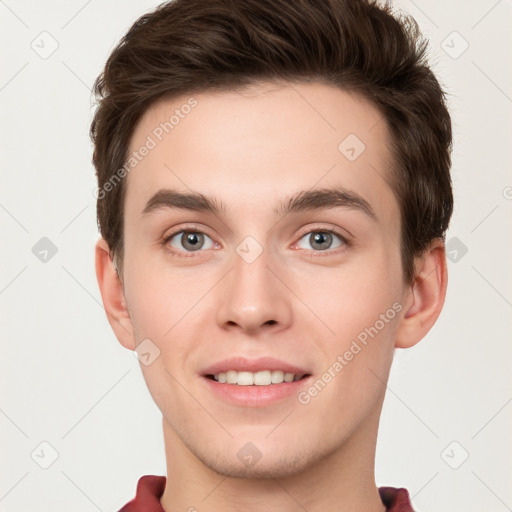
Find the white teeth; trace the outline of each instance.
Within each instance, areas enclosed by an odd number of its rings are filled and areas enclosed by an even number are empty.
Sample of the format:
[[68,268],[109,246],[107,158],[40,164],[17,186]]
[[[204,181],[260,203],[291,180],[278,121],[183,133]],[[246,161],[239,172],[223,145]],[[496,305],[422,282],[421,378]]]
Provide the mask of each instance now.
[[271,372],[271,381],[273,384],[278,383],[282,383],[284,380],[284,372],[279,370],[275,370]]
[[254,378],[253,380],[255,385],[270,385],[272,382],[271,376],[271,372],[269,371],[261,371],[254,374]]
[[236,384],[237,382],[237,378],[238,372],[233,370],[231,370],[226,372],[226,382],[229,384]]
[[220,383],[225,383],[245,386],[256,385],[262,385],[279,384],[285,382],[291,382],[295,380],[299,380],[303,376],[295,376],[295,374],[278,370],[266,370],[253,373],[252,372],[242,371],[231,370],[214,375],[214,379]]
[[255,375],[250,372],[238,372],[237,381],[236,383],[239,385],[246,385],[244,386],[253,385],[254,383],[254,376]]
[[293,381],[295,376],[294,375],[293,373],[285,373],[284,376],[284,381],[287,382],[291,382]]

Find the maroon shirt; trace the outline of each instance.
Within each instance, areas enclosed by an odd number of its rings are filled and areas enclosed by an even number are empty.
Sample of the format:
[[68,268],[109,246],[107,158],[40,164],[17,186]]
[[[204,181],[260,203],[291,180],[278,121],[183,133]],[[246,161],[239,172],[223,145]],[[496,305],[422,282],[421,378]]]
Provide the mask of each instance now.
[[[166,476],[146,475],[140,478],[137,485],[136,496],[117,512],[165,512],[159,501],[164,491],[166,479]],[[381,487],[379,489],[380,497],[388,512],[414,512],[410,500],[409,495],[407,490],[403,488]]]

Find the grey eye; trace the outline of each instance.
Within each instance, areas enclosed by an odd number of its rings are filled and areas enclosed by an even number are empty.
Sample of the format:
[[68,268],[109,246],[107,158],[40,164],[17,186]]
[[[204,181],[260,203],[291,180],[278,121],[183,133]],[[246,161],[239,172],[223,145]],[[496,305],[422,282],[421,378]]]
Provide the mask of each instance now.
[[189,252],[199,251],[201,249],[208,249],[213,247],[213,242],[210,237],[209,237],[203,233],[196,231],[180,231],[173,236],[171,240],[171,246],[177,249]]
[[[314,248],[312,249],[317,250],[321,251],[323,250],[332,249],[341,246],[343,242],[340,236],[330,232],[326,231],[313,231],[308,233],[303,237],[299,240],[298,245],[300,248],[307,249]],[[305,246],[300,244],[305,240],[305,242],[310,244],[310,247]],[[337,237],[338,241],[338,244],[333,246],[333,242]]]

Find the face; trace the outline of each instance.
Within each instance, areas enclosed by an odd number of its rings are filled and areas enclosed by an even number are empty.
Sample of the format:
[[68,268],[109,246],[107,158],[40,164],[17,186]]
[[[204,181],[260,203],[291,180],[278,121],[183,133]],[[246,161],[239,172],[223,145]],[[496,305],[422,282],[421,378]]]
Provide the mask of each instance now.
[[[149,109],[136,127],[129,150],[145,154],[128,174],[125,204],[123,282],[135,346],[144,341],[159,355],[150,365],[140,364],[150,392],[163,414],[167,442],[177,450],[192,454],[215,471],[233,476],[290,475],[347,448],[365,433],[376,430],[397,327],[405,309],[402,305],[407,292],[401,269],[399,205],[386,179],[389,175],[388,133],[379,113],[364,99],[324,84],[262,84],[242,92],[204,93],[159,102]],[[244,386],[245,379],[256,379],[257,384]]]

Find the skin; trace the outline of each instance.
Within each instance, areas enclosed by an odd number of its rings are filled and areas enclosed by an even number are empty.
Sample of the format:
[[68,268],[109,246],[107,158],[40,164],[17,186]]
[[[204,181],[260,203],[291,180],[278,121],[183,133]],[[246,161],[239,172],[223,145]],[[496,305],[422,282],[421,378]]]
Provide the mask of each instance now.
[[[167,484],[161,500],[164,510],[239,511],[336,511],[385,511],[375,484],[374,465],[377,429],[394,347],[407,348],[421,340],[436,321],[444,301],[447,279],[444,246],[438,239],[415,261],[416,277],[412,285],[404,282],[400,257],[400,219],[398,203],[388,182],[390,163],[386,122],[369,102],[355,95],[324,84],[262,83],[244,91],[194,93],[198,105],[127,175],[123,269],[121,277],[116,274],[106,242],[101,238],[96,245],[96,272],[108,319],[121,345],[131,350],[148,337],[161,353],[149,366],[140,365],[149,390],[162,413],[167,465]],[[238,354],[250,358],[270,355],[307,369],[316,380],[350,347],[357,335],[373,324],[396,302],[402,308],[308,404],[301,404],[295,396],[265,407],[243,407],[229,404],[210,393],[200,372],[208,365]],[[375,220],[359,209],[348,206],[281,215],[274,211],[278,204],[298,191],[340,186],[366,199],[375,213]],[[147,201],[163,187],[214,196],[228,208],[222,215],[167,208],[142,215]],[[157,102],[141,118],[132,137],[131,151],[140,147],[154,128],[188,100],[188,96]],[[168,243],[163,238],[186,228],[206,233],[204,249],[194,251],[180,243],[181,233]],[[356,134],[367,148],[355,161],[349,161],[337,148],[348,134]],[[264,250],[253,263],[247,263],[235,250],[249,234]],[[330,254],[314,245],[310,236],[328,229],[338,231],[349,243],[333,236]],[[249,441],[261,452],[261,459],[249,468],[240,461],[236,453]],[[171,257],[172,250],[190,257]]]

